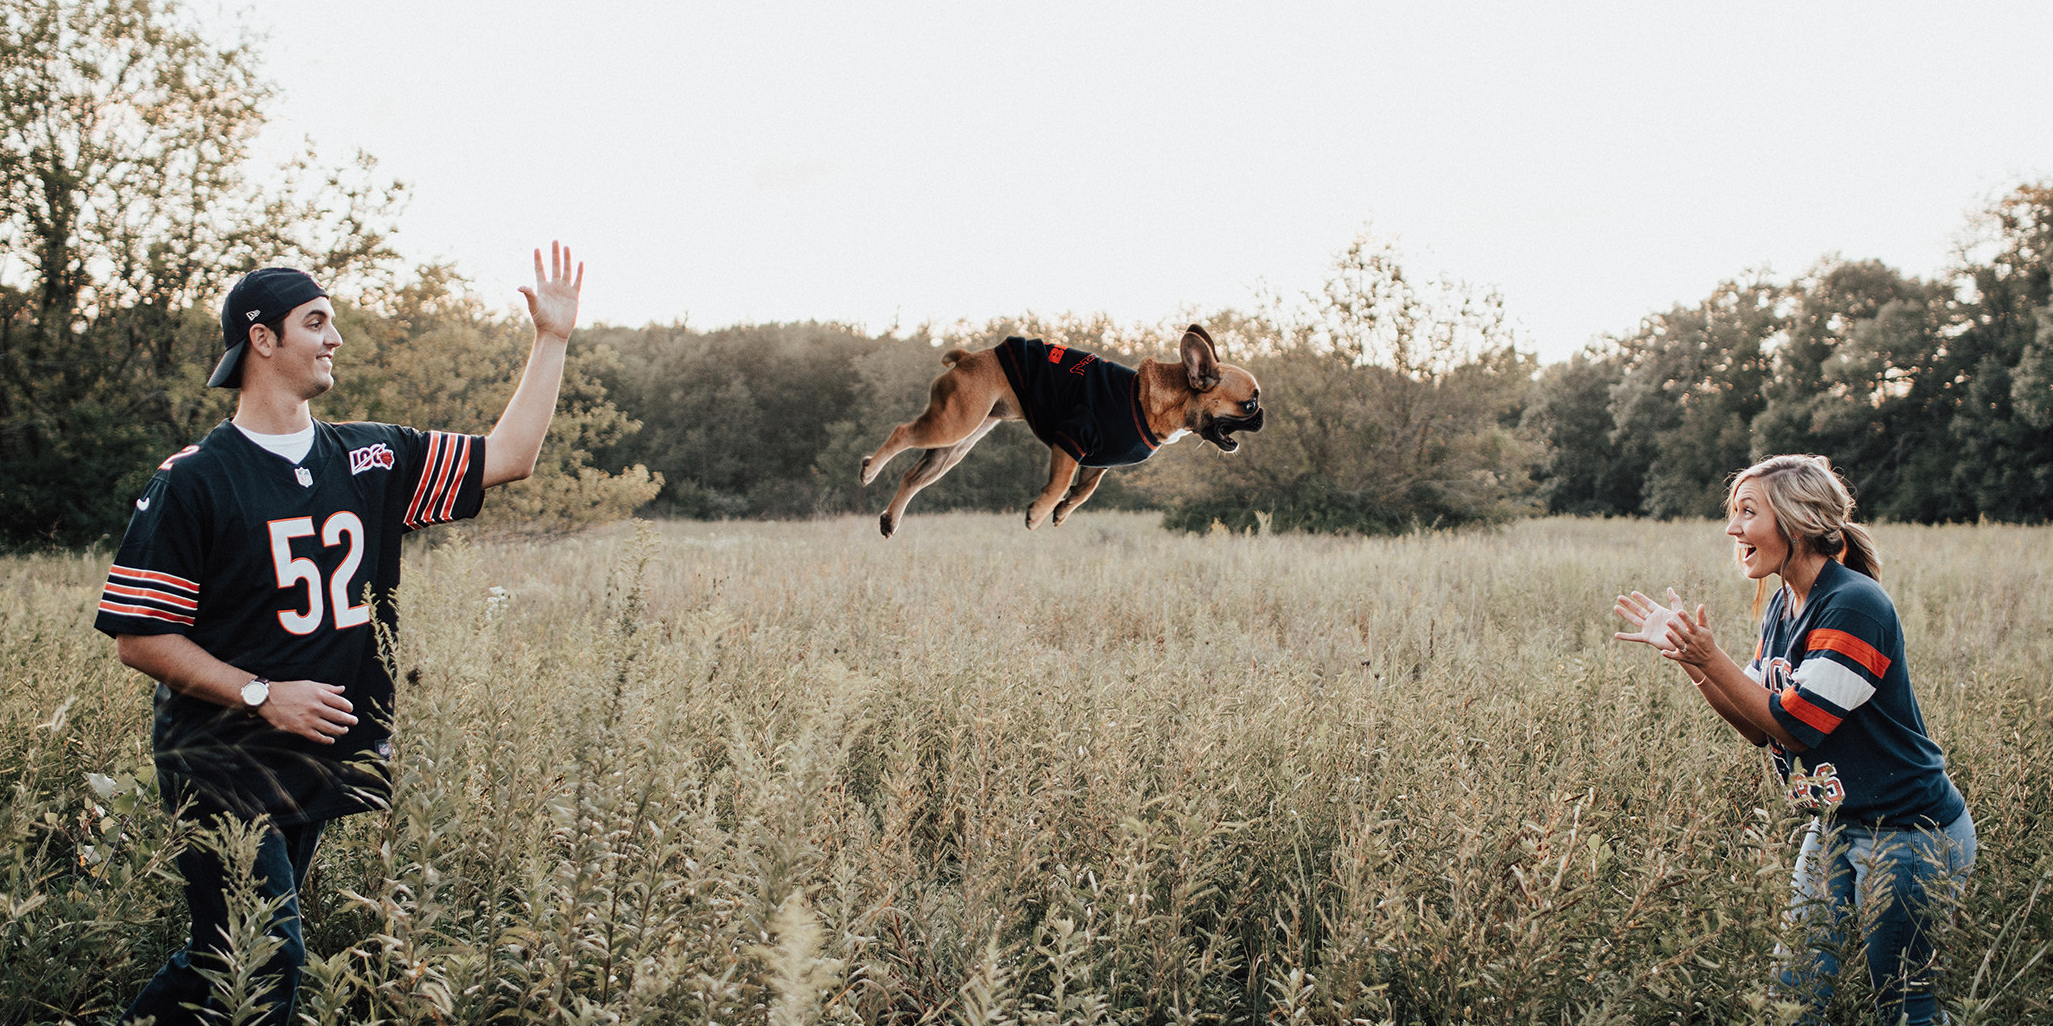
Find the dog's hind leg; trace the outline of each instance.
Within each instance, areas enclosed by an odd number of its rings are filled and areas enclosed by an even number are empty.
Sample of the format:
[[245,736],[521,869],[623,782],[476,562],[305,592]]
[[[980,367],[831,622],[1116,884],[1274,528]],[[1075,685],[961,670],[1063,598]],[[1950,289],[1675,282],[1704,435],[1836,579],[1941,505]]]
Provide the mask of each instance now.
[[987,420],[995,410],[988,394],[977,398],[975,388],[965,389],[952,368],[936,378],[930,387],[930,401],[925,411],[915,420],[898,425],[879,448],[863,459],[858,479],[865,486],[869,485],[893,457],[909,448],[940,449],[952,447],[987,429]]
[[1071,483],[1079,467],[1078,460],[1058,446],[1051,448],[1050,472],[1048,481],[1041,492],[1031,504],[1026,514],[1025,525],[1030,530],[1035,529],[1046,520],[1056,505],[1070,490]]
[[1080,506],[1092,495],[1108,468],[1098,467],[1084,467],[1066,495],[1055,507],[1052,516],[1052,525],[1061,526],[1073,511]]
[[896,493],[879,520],[880,533],[887,538],[894,534],[912,497],[948,472],[986,435],[1002,420],[991,416],[965,438],[951,445],[926,449],[919,460],[903,477]]

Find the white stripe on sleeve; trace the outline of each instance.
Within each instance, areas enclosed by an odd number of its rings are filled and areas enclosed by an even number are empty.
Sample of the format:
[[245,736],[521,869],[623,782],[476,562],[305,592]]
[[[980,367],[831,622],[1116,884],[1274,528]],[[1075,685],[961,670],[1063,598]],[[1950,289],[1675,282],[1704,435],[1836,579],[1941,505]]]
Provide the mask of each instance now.
[[1866,702],[1874,694],[1875,688],[1865,677],[1837,661],[1815,653],[1799,666],[1794,675],[1794,680],[1799,689],[1821,698],[1846,712],[1850,712]]

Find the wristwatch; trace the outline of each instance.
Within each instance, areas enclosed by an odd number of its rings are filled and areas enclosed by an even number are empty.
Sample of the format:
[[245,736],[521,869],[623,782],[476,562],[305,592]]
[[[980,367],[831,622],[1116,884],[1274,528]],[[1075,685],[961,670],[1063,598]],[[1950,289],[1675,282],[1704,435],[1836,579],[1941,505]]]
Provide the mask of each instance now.
[[241,687],[240,694],[245,712],[253,714],[268,700],[270,683],[265,677],[257,676]]

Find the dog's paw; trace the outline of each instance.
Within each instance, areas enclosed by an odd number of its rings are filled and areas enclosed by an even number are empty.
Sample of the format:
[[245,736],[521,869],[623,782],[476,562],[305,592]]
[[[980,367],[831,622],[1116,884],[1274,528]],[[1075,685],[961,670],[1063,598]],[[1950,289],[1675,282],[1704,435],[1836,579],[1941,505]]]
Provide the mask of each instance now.
[[880,534],[885,538],[891,538],[895,532],[896,525],[891,515],[888,511],[880,515],[879,520]]
[[[862,458],[859,474],[860,485],[866,486],[871,483],[876,475],[871,469],[873,456],[867,455]],[[887,537],[890,532],[887,528],[886,533]]]

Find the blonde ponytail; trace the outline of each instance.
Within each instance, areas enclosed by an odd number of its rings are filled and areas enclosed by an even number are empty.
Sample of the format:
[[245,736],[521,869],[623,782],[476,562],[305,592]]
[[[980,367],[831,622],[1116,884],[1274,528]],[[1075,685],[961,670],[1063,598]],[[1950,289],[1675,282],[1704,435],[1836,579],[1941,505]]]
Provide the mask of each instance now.
[[1879,557],[1870,534],[1863,526],[1849,522],[1841,526],[1844,537],[1844,549],[1837,558],[1849,568],[1879,581],[1881,570]]

